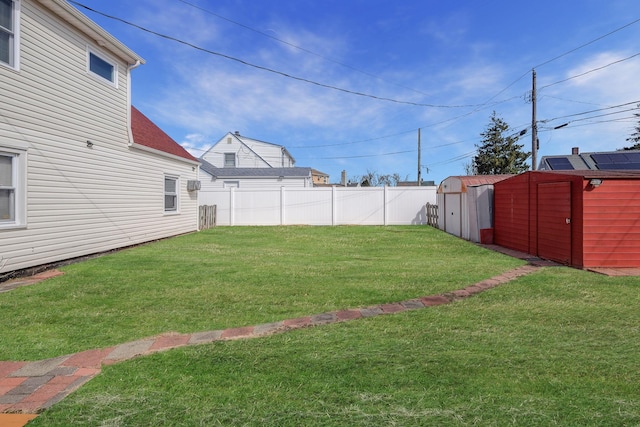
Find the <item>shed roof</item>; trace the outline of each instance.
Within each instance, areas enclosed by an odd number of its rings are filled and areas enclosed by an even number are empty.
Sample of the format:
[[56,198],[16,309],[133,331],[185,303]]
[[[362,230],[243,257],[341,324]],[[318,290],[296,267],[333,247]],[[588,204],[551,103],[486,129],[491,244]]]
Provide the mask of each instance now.
[[474,187],[484,185],[490,185],[503,180],[515,176],[511,174],[504,174],[502,175],[479,175],[457,176],[452,176],[447,178],[442,182],[438,188],[438,193],[444,193],[443,183],[447,180],[452,179],[456,179],[460,181],[461,185],[461,191],[466,192],[467,187]]
[[197,162],[198,160],[189,153],[174,140],[132,105],[131,110],[131,130],[133,135],[134,143],[149,148],[166,153],[192,161]]

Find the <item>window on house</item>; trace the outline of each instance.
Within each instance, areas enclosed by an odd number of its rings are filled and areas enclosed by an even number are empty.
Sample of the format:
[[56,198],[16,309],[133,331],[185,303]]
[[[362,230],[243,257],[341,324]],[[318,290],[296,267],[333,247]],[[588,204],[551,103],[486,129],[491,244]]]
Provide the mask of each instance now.
[[88,52],[88,71],[94,75],[99,77],[107,81],[117,87],[117,64],[98,54],[89,49]]
[[17,68],[18,58],[17,52],[18,36],[17,38],[19,21],[18,22],[19,12],[19,0],[0,0],[0,62],[13,68]]
[[169,176],[165,176],[164,181],[164,212],[178,212],[178,178]]
[[224,156],[224,167],[235,167],[236,165],[236,160],[235,153],[225,153]]
[[26,160],[25,162],[25,152],[10,152],[0,151],[0,228],[24,225],[25,221],[25,178],[24,180]]

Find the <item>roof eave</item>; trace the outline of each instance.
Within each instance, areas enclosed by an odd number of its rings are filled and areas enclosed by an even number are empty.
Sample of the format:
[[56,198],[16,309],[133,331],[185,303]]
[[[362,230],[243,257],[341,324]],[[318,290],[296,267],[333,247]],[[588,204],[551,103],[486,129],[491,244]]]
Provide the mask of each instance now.
[[144,65],[144,59],[134,52],[113,36],[74,7],[65,0],[36,0],[42,5],[54,13],[70,25],[94,41],[99,46],[107,50],[112,54],[130,65],[139,62]]

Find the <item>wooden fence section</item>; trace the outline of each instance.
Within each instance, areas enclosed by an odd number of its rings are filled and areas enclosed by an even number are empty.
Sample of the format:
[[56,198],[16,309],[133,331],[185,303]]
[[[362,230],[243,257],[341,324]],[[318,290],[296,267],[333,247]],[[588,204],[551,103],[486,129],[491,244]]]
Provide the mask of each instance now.
[[215,205],[200,205],[199,208],[199,230],[207,229],[216,226],[216,222],[217,206]]
[[429,203],[427,203],[426,206],[427,224],[436,228],[439,228],[438,223],[438,205]]
[[303,188],[287,187],[264,189],[227,188],[199,192],[199,205],[217,205],[216,226],[264,225],[414,225],[427,224],[426,204],[436,205],[436,186],[422,186],[420,187],[377,187],[361,188],[341,187]]

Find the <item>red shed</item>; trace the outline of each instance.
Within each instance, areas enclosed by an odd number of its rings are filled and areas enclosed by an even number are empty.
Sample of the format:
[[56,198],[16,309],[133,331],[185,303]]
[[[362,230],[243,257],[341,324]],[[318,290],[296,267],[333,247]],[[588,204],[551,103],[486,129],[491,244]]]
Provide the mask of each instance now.
[[581,170],[577,171],[530,171],[494,184],[494,242],[499,245],[580,268],[601,267],[640,267],[640,171]]

